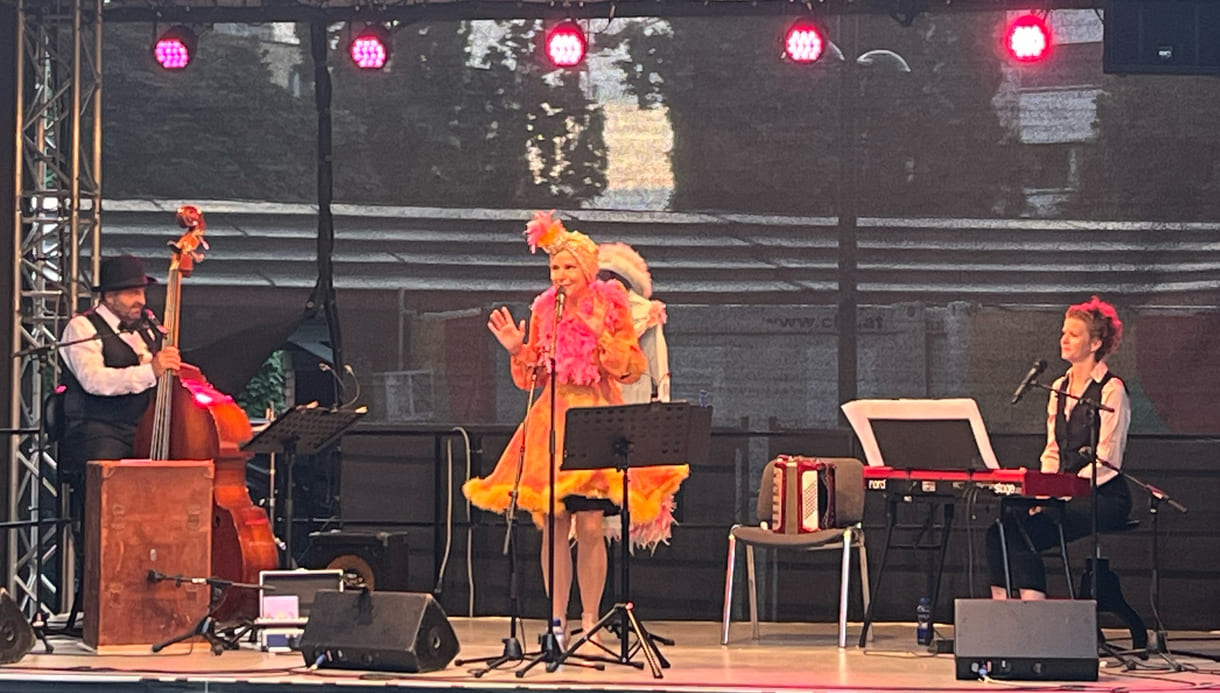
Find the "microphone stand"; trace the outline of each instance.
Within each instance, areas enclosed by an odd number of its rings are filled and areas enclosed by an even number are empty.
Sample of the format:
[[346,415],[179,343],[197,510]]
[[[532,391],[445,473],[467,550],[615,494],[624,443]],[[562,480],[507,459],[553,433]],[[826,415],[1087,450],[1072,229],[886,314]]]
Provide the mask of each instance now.
[[244,630],[227,639],[217,633],[217,622],[215,614],[229,588],[250,589],[262,591],[274,589],[272,587],[249,583],[243,583],[215,577],[204,577],[177,575],[167,575],[155,570],[148,570],[147,579],[149,583],[172,581],[175,587],[180,587],[184,584],[207,585],[209,589],[209,601],[206,613],[190,631],[153,645],[150,650],[155,654],[170,646],[197,637],[202,637],[208,644],[213,655],[220,656],[225,649],[237,649],[239,640],[249,629]]
[[[1100,458],[1096,454],[1100,436],[1099,413],[1103,411],[1114,413],[1114,408],[1090,398],[1072,394],[1066,389],[1057,389],[1033,380],[1028,385],[1077,400],[1079,406],[1086,406],[1086,423],[1090,445],[1080,451],[1085,459],[1086,465],[1092,467],[1090,478],[1090,531],[1092,546],[1092,554],[1087,563],[1087,570],[1089,574],[1089,595],[1100,606],[1099,579],[1102,570],[1109,570],[1107,560],[1101,556],[1099,529],[1099,509],[1097,499],[1097,472]],[[1135,663],[1122,652],[1105,642],[1104,636],[1099,627],[1098,632],[1100,648],[1121,661],[1127,669],[1134,669]]]
[[[1124,477],[1132,483],[1145,490],[1149,495],[1149,513],[1152,519],[1152,567],[1150,604],[1156,626],[1154,647],[1150,650],[1160,656],[1173,671],[1179,672],[1186,668],[1174,658],[1168,646],[1168,634],[1160,615],[1159,512],[1161,502],[1165,502],[1180,513],[1189,512],[1185,506],[1171,497],[1163,490],[1132,475],[1102,458],[1096,457],[1098,463]],[[1179,652],[1183,655],[1220,661],[1220,657],[1196,652]]]
[[[1090,443],[1089,447],[1081,450],[1088,464],[1093,467],[1090,477],[1090,502],[1092,554],[1094,560],[1100,558],[1100,547],[1098,529],[1097,482],[1096,478],[1098,458],[1095,453],[1100,437],[1100,428],[1097,421],[1099,411],[1115,412],[1113,408],[1086,397],[1074,395],[1065,389],[1061,390],[1035,381],[1029,382],[1030,386],[1040,388],[1052,393],[1074,399],[1081,405],[1085,406],[1087,413],[1086,422]],[[1097,571],[1091,572],[1091,593],[1095,600],[1098,594]]]
[[[560,287],[556,292],[552,340],[548,356],[549,368],[550,425],[548,445],[548,498],[547,535],[548,548],[547,582],[549,586],[551,610],[547,617],[547,631],[540,637],[541,653],[527,664],[515,672],[516,677],[521,678],[533,667],[544,661],[548,664],[547,671],[555,671],[551,665],[560,663],[564,650],[557,638],[557,634],[552,626],[557,596],[555,581],[555,517],[556,505],[555,501],[557,437],[556,432],[557,348],[559,339],[558,334],[565,298],[564,290]],[[581,665],[603,670],[605,665],[577,662]],[[570,573],[575,575],[575,565]]]
[[554,494],[556,483],[555,461],[556,457],[556,416],[555,412],[557,380],[557,360],[558,330],[563,308],[564,294],[562,289],[558,289],[556,293],[552,328],[553,332],[548,358],[549,364],[549,383],[550,425],[548,445],[548,490],[547,541],[550,545],[546,547],[548,559],[547,568],[547,582],[550,593],[550,612],[547,616],[547,629],[540,638],[541,651],[537,657],[515,673],[518,678],[522,677],[534,666],[542,661],[557,662],[564,649],[557,643],[555,630],[552,625],[557,597],[555,581],[555,512],[556,508]]
[[[35,603],[31,623],[35,636],[43,643],[46,654],[53,653],[55,648],[47,641],[48,616],[44,607],[43,587],[44,553],[41,547],[43,526],[47,521],[43,516],[41,500],[43,491],[49,484],[46,469],[46,461],[48,444],[46,415],[51,397],[58,393],[54,392],[38,402],[38,425],[36,429],[6,429],[9,435],[35,433],[36,437],[37,479],[36,489],[33,493],[33,505],[37,513],[37,519],[30,521],[7,522],[0,525],[6,528],[35,527],[34,556],[35,586],[33,595]],[[37,358],[39,378],[49,367],[50,354],[66,347],[102,339],[104,334],[99,331],[90,336],[63,342],[52,342],[13,352],[12,359],[30,356]],[[60,509],[56,507],[52,521],[57,529],[65,521],[60,515]],[[61,588],[72,583],[72,575],[60,575]],[[116,332],[137,332],[139,328],[124,328]],[[75,617],[75,603],[69,620]],[[60,541],[60,551],[63,556],[63,542]],[[58,421],[56,426],[62,426],[64,422]],[[61,409],[57,414],[64,415]]]
[[[48,442],[46,414],[51,407],[51,399],[62,392],[62,385],[39,401],[38,425],[34,432],[28,429],[9,429],[8,434],[36,432],[37,474],[38,478],[35,499],[38,517],[32,521],[0,523],[0,527],[36,526],[35,552],[34,556],[36,579],[34,594],[35,609],[31,622],[35,635],[42,642],[47,653],[53,653],[54,649],[47,640],[47,615],[44,610],[43,585],[44,553],[41,549],[42,527],[46,522],[41,509],[41,493],[50,484],[45,470],[48,443],[58,443],[62,437],[64,424],[62,406],[57,407],[56,415],[61,419],[53,422],[57,429],[52,439]],[[44,373],[49,367],[50,354],[71,346],[103,339],[107,333],[96,331],[92,335],[68,341],[52,342],[14,352],[13,358],[33,356],[38,360],[38,374]],[[147,334],[141,334],[141,328],[164,331],[152,311],[145,308],[135,326],[121,326],[114,334],[132,333],[140,335],[146,342],[149,338]],[[79,606],[80,592],[75,591],[65,631],[72,631]],[[61,515],[63,498],[52,519],[58,533],[65,522],[70,526],[72,522],[70,515],[66,519]],[[75,575],[60,575],[60,589],[72,584]],[[65,559],[66,536],[61,536],[59,543],[61,559]],[[61,567],[72,568],[61,560]],[[62,474],[57,480],[62,487]],[[83,487],[75,492],[83,493]],[[84,524],[84,517],[78,520]]]
[[510,504],[506,512],[506,528],[502,552],[508,559],[509,578],[510,626],[509,637],[502,639],[504,646],[501,656],[454,660],[457,666],[478,662],[486,663],[485,667],[469,672],[476,678],[480,678],[488,672],[510,662],[522,661],[525,657],[524,649],[517,635],[521,615],[516,536],[519,493],[523,472],[529,420],[529,414],[532,409],[537,379],[537,366],[531,368],[528,392],[526,414],[521,427],[521,443],[519,447],[513,487],[510,493]]

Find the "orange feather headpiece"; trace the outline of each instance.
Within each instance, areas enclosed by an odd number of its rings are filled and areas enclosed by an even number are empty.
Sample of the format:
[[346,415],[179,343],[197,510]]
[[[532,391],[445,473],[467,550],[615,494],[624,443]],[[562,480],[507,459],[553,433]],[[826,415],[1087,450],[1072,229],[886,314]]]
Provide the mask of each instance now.
[[563,225],[562,221],[553,217],[554,211],[536,211],[524,232],[532,253],[541,247],[550,257],[561,251],[568,251],[573,255],[585,276],[590,281],[595,280],[598,270],[598,247],[589,237],[578,231],[568,231]]

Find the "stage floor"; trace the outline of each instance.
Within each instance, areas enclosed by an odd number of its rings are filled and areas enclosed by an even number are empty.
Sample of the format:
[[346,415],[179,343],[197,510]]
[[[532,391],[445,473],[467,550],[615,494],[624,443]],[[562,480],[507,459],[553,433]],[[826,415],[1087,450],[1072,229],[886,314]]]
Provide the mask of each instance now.
[[[17,664],[0,667],[0,691],[207,691],[216,692],[305,690],[309,687],[353,691],[393,688],[499,690],[504,688],[579,691],[654,691],[697,689],[704,691],[843,690],[895,691],[974,690],[993,684],[955,680],[952,654],[934,656],[915,648],[913,624],[878,624],[874,643],[867,650],[836,648],[835,624],[763,623],[761,640],[751,640],[749,623],[734,623],[729,647],[720,646],[718,622],[653,622],[645,624],[654,632],[676,640],[674,647],[661,647],[672,666],[657,680],[645,669],[609,663],[603,672],[569,665],[551,674],[540,664],[520,679],[514,674],[519,665],[496,668],[477,678],[470,672],[476,665],[450,666],[442,671],[419,674],[366,673],[324,668],[308,672],[299,653],[269,654],[250,644],[215,657],[201,640],[190,653],[170,654],[95,655],[86,650],[78,639],[53,637],[54,654],[44,654],[41,643]],[[1213,658],[1175,657],[1187,670],[1174,672],[1155,654],[1135,671],[1126,671],[1113,659],[1103,659],[1099,683],[1003,682],[1002,686],[1041,690],[1104,691],[1163,691],[1220,686],[1220,666]],[[459,659],[499,655],[510,628],[506,618],[450,618],[462,647]],[[1220,634],[1210,641],[1205,633],[1171,633],[1170,648],[1220,658]],[[543,622],[526,620],[520,640],[532,652]],[[953,628],[941,626],[937,633],[951,638]],[[848,631],[858,637],[858,625]]]

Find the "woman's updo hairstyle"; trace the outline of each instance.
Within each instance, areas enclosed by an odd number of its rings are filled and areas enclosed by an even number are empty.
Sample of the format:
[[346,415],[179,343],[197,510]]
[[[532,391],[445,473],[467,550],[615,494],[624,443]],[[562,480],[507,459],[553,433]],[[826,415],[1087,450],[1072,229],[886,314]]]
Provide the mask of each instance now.
[[1066,312],[1066,317],[1081,320],[1087,327],[1091,339],[1100,339],[1101,344],[1096,353],[1096,359],[1100,361],[1109,354],[1116,352],[1121,342],[1123,333],[1123,325],[1117,314],[1116,310],[1112,305],[1101,300],[1095,295],[1088,301],[1070,306]]

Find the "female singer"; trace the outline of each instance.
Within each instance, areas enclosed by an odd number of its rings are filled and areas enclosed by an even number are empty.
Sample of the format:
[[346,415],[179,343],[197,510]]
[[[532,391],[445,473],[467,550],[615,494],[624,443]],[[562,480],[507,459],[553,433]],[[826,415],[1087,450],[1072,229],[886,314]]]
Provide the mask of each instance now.
[[[1060,336],[1061,358],[1070,364],[1065,375],[1055,380],[1051,389],[1099,402],[1113,411],[1098,411],[1099,437],[1095,455],[1116,468],[1122,467],[1131,415],[1130,401],[1123,381],[1110,371],[1104,359],[1118,349],[1124,329],[1114,307],[1094,296],[1089,301],[1067,308]],[[1091,447],[1088,406],[1080,405],[1077,399],[1051,392],[1047,408],[1047,441],[1041,457],[1041,471],[1074,473],[1087,479],[1095,469],[1086,455]],[[1021,599],[1046,599],[1046,578],[1040,552],[1059,543],[1055,521],[1036,507],[1025,518],[1003,517],[1013,584],[1018,587]],[[1098,530],[1121,528],[1127,521],[1132,501],[1127,481],[1115,471],[1099,464],[1097,474]],[[1068,542],[1091,534],[1092,521],[1089,498],[1068,500],[1063,517],[1064,537]],[[993,599],[1008,599],[998,527],[994,525],[988,530],[986,545]]]
[[[533,300],[528,331],[524,320],[515,323],[506,306],[493,310],[487,326],[510,356],[512,376],[518,387],[527,390],[542,389],[490,475],[469,480],[462,489],[473,505],[494,512],[506,512],[520,465],[518,504],[543,531],[542,568],[547,578],[550,552],[554,550],[554,594],[551,617],[565,624],[572,577],[572,559],[567,537],[574,534],[577,549],[576,568],[582,608],[581,623],[587,633],[597,620],[607,569],[606,539],[619,524],[604,522],[606,514],[616,514],[622,503],[621,475],[614,470],[561,471],[566,411],[570,408],[622,404],[621,384],[637,381],[647,367],[632,324],[626,291],[616,282],[597,281],[598,248],[585,234],[568,230],[548,212],[537,212],[525,231],[532,253],[541,248],[549,254],[551,287]],[[629,477],[630,539],[636,546],[651,546],[668,540],[672,523],[673,495],[690,470],[684,466],[633,469]],[[552,421],[555,428],[555,503],[554,536],[548,538],[550,437]],[[555,363],[555,412],[551,412],[551,364]]]

